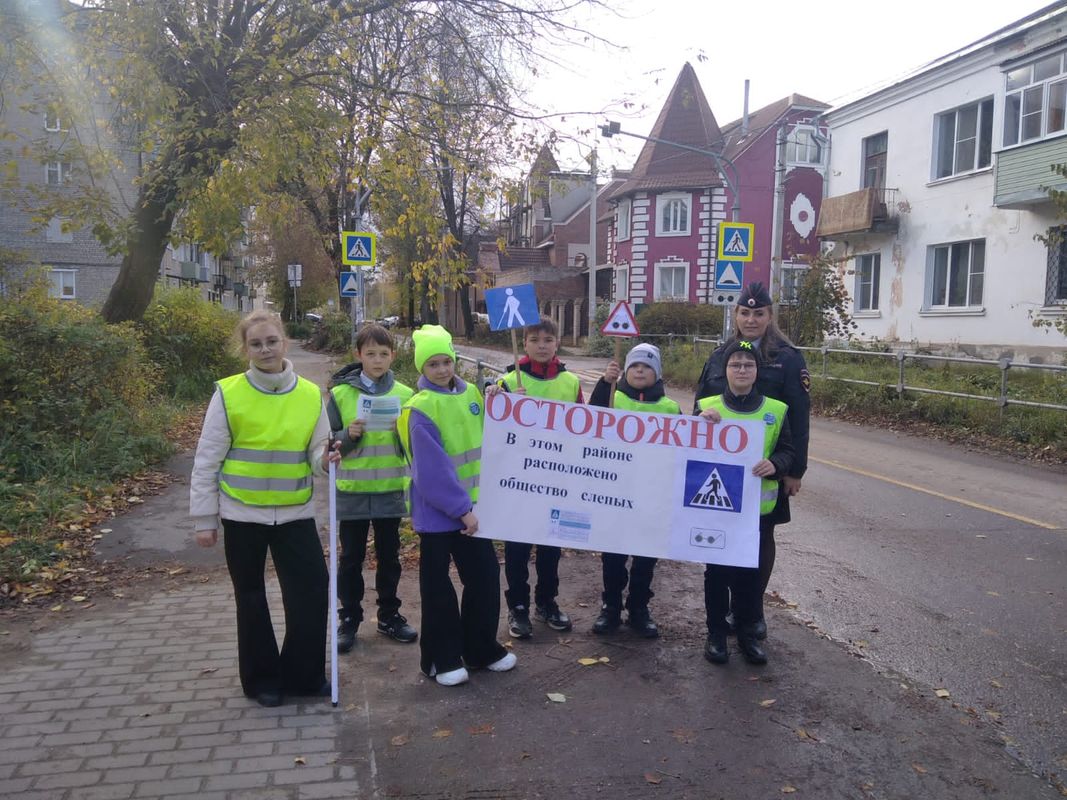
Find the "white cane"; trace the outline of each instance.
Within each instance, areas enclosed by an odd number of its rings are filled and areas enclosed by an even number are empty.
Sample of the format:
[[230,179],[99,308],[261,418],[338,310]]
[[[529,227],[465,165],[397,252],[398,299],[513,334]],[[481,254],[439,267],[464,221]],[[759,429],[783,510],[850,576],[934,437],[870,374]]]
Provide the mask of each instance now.
[[331,668],[331,701],[334,708],[338,706],[339,699],[337,623],[337,567],[338,527],[336,501],[336,464],[332,459],[329,463],[329,515],[330,519],[329,532],[329,612]]

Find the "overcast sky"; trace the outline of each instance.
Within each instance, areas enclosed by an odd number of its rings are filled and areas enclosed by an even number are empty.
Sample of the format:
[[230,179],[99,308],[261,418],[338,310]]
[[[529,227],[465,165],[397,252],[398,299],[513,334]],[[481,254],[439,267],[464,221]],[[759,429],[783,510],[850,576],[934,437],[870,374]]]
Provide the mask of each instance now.
[[[613,42],[618,48],[594,41],[553,49],[559,65],[530,80],[531,99],[543,111],[566,113],[566,119],[554,118],[551,125],[581,144],[558,147],[561,168],[581,168],[580,156],[596,143],[602,168],[630,168],[642,142],[629,138],[593,139],[594,124],[609,118],[621,122],[624,130],[647,135],[683,63],[691,62],[720,126],[742,115],[745,78],[749,79],[751,111],[795,92],[833,104],[958,49],[1049,4],[1035,0],[1014,0],[1005,4],[978,0],[887,0],[881,3],[852,0],[733,0],[609,0],[606,7],[576,19],[575,24]],[[635,104],[627,111],[624,101]]]

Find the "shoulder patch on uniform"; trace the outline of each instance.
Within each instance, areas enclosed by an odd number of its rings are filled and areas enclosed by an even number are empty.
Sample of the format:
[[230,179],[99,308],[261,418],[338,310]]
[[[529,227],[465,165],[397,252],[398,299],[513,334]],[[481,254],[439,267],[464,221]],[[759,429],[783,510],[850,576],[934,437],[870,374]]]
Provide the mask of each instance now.
[[810,393],[811,383],[811,379],[809,371],[805,368],[800,371],[800,381],[805,392]]

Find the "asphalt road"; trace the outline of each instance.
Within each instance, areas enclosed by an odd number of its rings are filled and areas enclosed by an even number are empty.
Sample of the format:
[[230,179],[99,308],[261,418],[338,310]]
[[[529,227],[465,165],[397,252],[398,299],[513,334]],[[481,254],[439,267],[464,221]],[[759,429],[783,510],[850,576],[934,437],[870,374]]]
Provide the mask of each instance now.
[[[793,508],[793,523],[778,528],[778,556],[769,591],[778,593],[800,617],[830,637],[846,643],[879,670],[919,684],[947,691],[951,700],[995,723],[1009,751],[1041,775],[1067,772],[1067,470],[1026,463],[900,433],[815,418],[812,429],[809,469]],[[564,359],[589,391],[606,360],[572,356]],[[507,363],[508,354],[460,345],[459,352],[499,364]],[[668,394],[690,409],[692,392],[670,389]]]

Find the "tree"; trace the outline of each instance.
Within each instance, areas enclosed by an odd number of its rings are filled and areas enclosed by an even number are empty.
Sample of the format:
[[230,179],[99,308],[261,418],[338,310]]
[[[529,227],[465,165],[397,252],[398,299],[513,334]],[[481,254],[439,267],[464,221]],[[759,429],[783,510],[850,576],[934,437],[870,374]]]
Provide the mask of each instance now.
[[811,346],[820,344],[827,338],[848,338],[857,327],[849,311],[849,295],[844,283],[845,266],[843,261],[836,261],[824,255],[811,258],[809,269],[805,271],[803,279],[799,281],[795,304],[781,307],[780,320],[783,330],[790,339],[798,344]]
[[[1047,235],[1035,235],[1035,239],[1045,245],[1050,253],[1050,259],[1056,256],[1059,260],[1057,276],[1058,286],[1048,286],[1044,300],[1046,305],[1051,305],[1067,296],[1061,293],[1067,285],[1067,267],[1063,263],[1062,254],[1064,246],[1064,227],[1050,228]],[[1067,315],[1053,318],[1041,317],[1031,310],[1030,314],[1033,326],[1049,330],[1057,330],[1067,338]],[[1067,218],[1067,191],[1043,186],[1060,217]],[[1050,169],[1061,181],[1067,178],[1067,163],[1052,164]]]

